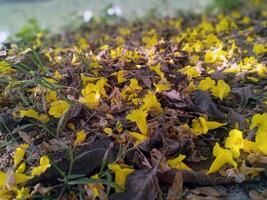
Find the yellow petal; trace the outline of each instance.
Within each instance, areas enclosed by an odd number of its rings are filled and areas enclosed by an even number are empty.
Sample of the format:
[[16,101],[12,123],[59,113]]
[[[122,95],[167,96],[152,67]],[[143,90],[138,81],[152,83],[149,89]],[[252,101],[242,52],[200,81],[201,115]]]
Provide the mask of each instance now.
[[75,124],[71,122],[67,124],[67,127],[72,130],[75,131],[76,130],[75,125]]
[[187,75],[187,78],[188,76],[190,81],[192,78],[199,77],[200,75],[200,74],[194,67],[190,66],[187,66],[179,70],[180,71],[184,74]]
[[198,84],[198,89],[205,91],[213,88],[215,84],[215,81],[213,80],[209,77],[206,78],[200,81],[199,86]]
[[32,176],[38,176],[44,172],[47,171],[45,170],[51,166],[49,158],[46,156],[42,156],[40,159],[40,165],[38,167],[34,167],[32,170]]
[[214,121],[207,121],[206,124],[207,122],[207,126],[209,130],[216,129],[225,125],[225,123],[221,123]]
[[57,101],[57,95],[55,91],[49,90],[46,95],[45,97],[47,102],[49,103],[55,101]]
[[86,138],[86,134],[84,130],[82,130],[76,133],[76,138],[74,142],[74,147],[81,145],[85,140]]
[[256,54],[262,54],[267,52],[267,46],[266,46],[262,44],[254,44],[253,48],[253,52]]
[[117,72],[117,78],[118,84],[125,82],[127,79],[125,77],[126,70],[121,70]]
[[162,72],[160,68],[160,64],[158,64],[154,66],[150,66],[150,70],[151,70],[157,73],[158,77],[159,75],[161,79],[165,79],[164,73]]
[[156,89],[155,93],[156,92],[160,92],[164,91],[169,90],[171,89],[171,85],[169,84],[154,84],[154,85]]
[[192,170],[192,169],[182,162],[186,157],[185,155],[180,154],[179,156],[173,159],[169,159],[167,162],[168,164],[171,168],[175,168],[181,170],[188,170],[188,171]]
[[267,132],[263,132],[262,131],[258,132],[255,139],[256,141],[257,148],[265,155],[267,155],[267,144],[266,146],[267,138]]
[[59,80],[63,77],[62,76],[58,70],[56,70],[54,74],[54,77]]
[[217,85],[212,88],[212,94],[222,100],[227,96],[228,96],[228,95],[230,91],[231,90],[229,85],[224,82],[223,80],[219,80],[217,84]]
[[44,123],[47,123],[49,120],[48,116],[44,114],[39,115],[36,111],[32,109],[27,109],[29,110],[22,110],[18,111],[20,112],[20,117],[28,117],[36,119]]
[[51,84],[54,84],[59,82],[57,81],[52,78],[44,78],[44,80]]
[[213,150],[213,155],[216,157],[209,170],[208,173],[209,174],[216,172],[224,165],[228,163],[229,164],[235,167],[237,166],[237,164],[233,159],[232,153],[229,150],[221,148],[219,144],[217,143],[216,143]]
[[24,172],[26,168],[26,163],[25,162],[23,163],[17,168],[16,173],[22,173],[20,174],[24,173]]
[[15,72],[16,70],[11,67],[11,65],[7,62],[3,60],[1,61],[0,62],[0,75],[9,74]]
[[25,150],[30,146],[27,144],[23,144],[18,147],[16,149],[14,156],[14,163],[15,167],[21,162],[25,154]]
[[154,112],[156,114],[160,114],[164,111],[163,110],[160,103],[158,101],[156,95],[151,92],[147,93],[143,99],[143,103],[144,103],[142,107],[142,109]]
[[5,173],[1,171],[0,172],[0,188],[4,186],[6,178],[6,173]]
[[16,199],[22,200],[23,199],[28,199],[30,196],[30,189],[28,188],[23,187],[19,189],[15,192],[17,193]]
[[90,108],[92,108],[92,109],[97,107],[99,104],[100,94],[98,93],[89,93],[89,94],[79,100],[80,102],[84,104]]
[[199,119],[193,119],[192,122],[192,128],[195,133],[200,134],[204,134],[208,132],[208,128],[207,126],[206,119],[202,117],[197,118]]
[[[120,186],[123,188],[125,187],[125,184],[127,176],[133,172],[134,172],[134,169],[126,167],[122,168],[117,164],[109,164],[108,167],[114,174],[115,172],[115,182]],[[120,191],[119,188],[115,188],[116,192],[119,192]]]
[[25,175],[26,174],[15,173],[14,177],[15,175],[15,180],[16,184],[19,184],[24,183],[31,179],[33,177],[29,176]]
[[220,127],[225,125],[224,123],[220,123],[213,121],[207,121],[204,117],[200,117],[197,119],[193,119],[192,124],[192,128],[195,133],[200,134],[206,134],[209,130],[216,129]]
[[255,152],[255,153],[259,153],[260,151],[256,143],[257,142],[254,142],[247,140],[244,139],[243,142],[243,150],[248,153]]
[[242,132],[237,129],[234,129],[229,132],[229,137],[226,138],[225,143],[225,147],[230,149],[232,153],[235,158],[240,156],[240,149],[243,148],[243,136]]
[[108,135],[112,135],[113,132],[111,128],[107,127],[102,130]]
[[257,114],[253,115],[252,120],[252,122],[250,126],[250,129],[256,128],[257,127],[260,131],[267,132],[267,113],[262,113],[264,114]]
[[136,90],[137,91],[142,90],[142,88],[139,84],[137,79],[133,79],[133,77],[130,81],[130,86],[129,86],[132,90]]
[[132,110],[131,113],[129,113],[126,117],[126,119],[136,123],[137,125],[137,126],[142,134],[147,135],[147,123],[146,119],[147,115],[147,112],[141,109],[135,109],[137,110]]
[[57,100],[59,101],[55,101],[51,103],[49,111],[49,114],[56,118],[59,118],[66,113],[69,108],[70,105],[65,101],[61,100]]
[[135,132],[130,132],[129,130],[129,134],[136,140],[135,145],[139,145],[141,143],[148,138],[146,137],[148,136],[145,136],[142,134]]

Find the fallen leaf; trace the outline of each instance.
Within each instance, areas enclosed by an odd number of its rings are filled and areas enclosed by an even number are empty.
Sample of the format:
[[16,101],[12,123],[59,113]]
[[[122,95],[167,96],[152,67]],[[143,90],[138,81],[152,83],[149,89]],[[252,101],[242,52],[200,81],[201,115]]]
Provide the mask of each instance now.
[[225,117],[224,113],[219,110],[217,106],[213,101],[209,93],[204,91],[198,90],[194,92],[195,100],[195,104],[198,109],[202,112],[209,115],[209,116],[222,119],[222,118],[226,118]]
[[157,198],[159,189],[158,181],[156,173],[157,173],[157,168],[155,167],[151,169],[147,169],[137,170],[128,176],[126,182],[125,192],[119,193],[114,194],[110,196],[109,200],[154,200]]

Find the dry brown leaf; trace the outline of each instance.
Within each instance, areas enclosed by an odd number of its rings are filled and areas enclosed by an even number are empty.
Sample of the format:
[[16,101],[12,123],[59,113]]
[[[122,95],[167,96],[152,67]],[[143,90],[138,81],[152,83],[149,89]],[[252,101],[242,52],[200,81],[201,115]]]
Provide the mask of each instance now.
[[264,198],[261,194],[254,190],[250,190],[248,194],[250,195],[248,196],[252,199],[250,200],[266,200],[266,198]]

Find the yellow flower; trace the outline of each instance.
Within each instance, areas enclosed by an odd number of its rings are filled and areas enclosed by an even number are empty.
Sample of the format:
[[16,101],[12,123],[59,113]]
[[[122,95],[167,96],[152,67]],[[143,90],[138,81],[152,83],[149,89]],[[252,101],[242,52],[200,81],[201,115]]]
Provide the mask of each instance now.
[[225,51],[219,48],[218,49],[212,50],[208,50],[205,55],[204,57],[204,61],[207,63],[215,63],[220,62],[226,60],[226,58],[225,58],[227,54]]
[[205,79],[201,80],[198,86],[198,89],[205,91],[211,89],[215,86],[215,81],[210,78],[211,77],[206,77]]
[[82,130],[76,133],[76,138],[74,142],[74,147],[81,145],[85,140],[86,138],[86,134],[84,130]]
[[20,117],[28,117],[36,119],[44,123],[47,123],[49,120],[48,116],[44,114],[40,114],[40,116],[35,110],[31,109],[27,109],[29,110],[22,110],[18,111],[20,112]]
[[120,120],[116,122],[116,129],[120,134],[123,130],[123,126]]
[[1,187],[5,184],[6,174],[4,172],[0,171],[0,187]]
[[213,155],[216,157],[209,169],[208,174],[210,174],[216,172],[224,165],[228,163],[229,164],[235,167],[237,167],[237,163],[233,160],[233,156],[230,150],[224,149],[217,143],[216,143],[213,149]]
[[267,46],[266,46],[262,44],[254,44],[253,48],[253,52],[256,54],[262,54],[267,52]]
[[103,129],[104,133],[106,133],[108,135],[112,135],[113,132],[111,128],[107,127]]
[[218,33],[223,32],[229,30],[230,26],[231,25],[229,20],[227,18],[223,17],[224,18],[221,18],[219,22],[216,26],[216,30]]
[[155,93],[156,92],[160,92],[164,91],[169,90],[171,89],[171,85],[169,84],[160,84],[162,83],[155,84],[154,82],[154,85],[156,89]]
[[132,137],[133,138],[135,139],[135,145],[139,145],[141,143],[148,138],[147,137],[147,136],[144,135],[136,132],[133,132],[129,131],[129,133]]
[[86,49],[89,45],[86,39],[82,37],[79,37],[78,39],[78,43],[82,50]]
[[207,47],[220,47],[222,45],[222,41],[215,35],[214,34],[210,34],[206,37],[205,41],[204,41]]
[[252,129],[257,127],[260,132],[266,132],[267,134],[267,113],[262,113],[264,114],[257,114],[253,115],[252,120],[250,127],[250,129]]
[[15,172],[18,173],[22,173],[20,174],[24,173],[24,172],[26,168],[26,163],[24,162],[20,165],[19,166],[16,170]]
[[32,178],[31,176],[26,176],[28,175],[17,173],[14,174],[15,179],[15,183],[17,184],[21,184],[26,182]]
[[246,77],[248,81],[249,80],[255,83],[259,82],[259,79],[251,76],[248,76]]
[[155,113],[155,114],[159,114],[163,112],[163,110],[160,103],[158,101],[156,95],[151,92],[147,93],[143,99],[143,103],[144,103],[142,107],[145,110],[151,111]]
[[67,127],[72,130],[75,131],[76,130],[75,125],[75,124],[71,122],[67,124]]
[[245,16],[244,16],[241,21],[241,23],[245,24],[249,24],[251,20],[249,17]]
[[125,82],[127,79],[125,77],[126,70],[121,70],[116,73],[117,74],[117,78],[118,84]]
[[225,143],[225,147],[230,149],[231,152],[234,158],[239,157],[240,155],[240,149],[242,149],[246,152],[251,153],[249,152],[253,152],[257,153],[260,152],[259,145],[255,142],[250,141],[245,139],[243,139],[242,133],[241,131],[237,129],[234,129],[229,132],[229,136],[226,138]]
[[260,63],[258,63],[258,65],[257,63],[251,71],[252,72],[256,72],[257,73],[259,77],[263,78],[267,76],[267,70],[264,64]]
[[[21,184],[26,182],[32,178],[33,177],[29,176],[19,173],[14,173],[15,184]],[[6,180],[8,177],[9,176],[5,173],[1,171],[0,172],[0,188],[4,186],[6,182]]]
[[137,96],[136,92],[139,91],[143,90],[142,89],[142,88],[139,84],[137,79],[131,79],[130,81],[130,85],[126,87],[122,90],[120,94],[123,98],[123,99],[127,99],[130,100]]
[[169,159],[167,162],[168,164],[171,168],[175,168],[179,170],[188,170],[188,171],[192,170],[192,169],[182,162],[186,157],[185,155],[179,154],[179,156],[173,159]]
[[260,151],[256,143],[257,142],[253,142],[249,140],[244,139],[243,142],[243,150],[248,153],[252,152],[259,153]]
[[86,85],[88,81],[89,82],[93,82],[97,80],[98,80],[98,78],[85,76],[82,72],[81,75],[80,73],[81,79],[83,83],[83,85]]
[[188,84],[188,85],[186,89],[188,90],[186,91],[193,91],[197,89],[197,88],[192,81]]
[[[124,188],[125,186],[125,184],[127,176],[133,172],[134,172],[134,169],[127,167],[123,167],[123,168],[118,164],[109,164],[108,167],[114,174],[115,172],[115,183],[119,185],[120,187]],[[115,187],[116,192],[120,192],[120,189],[117,187]]]
[[54,84],[59,82],[57,81],[52,78],[44,78],[45,81],[51,84]]
[[229,132],[229,137],[226,138],[225,143],[225,147],[230,149],[230,150],[232,153],[234,158],[239,157],[240,155],[240,149],[244,148],[243,147],[243,137],[242,132],[237,129],[234,129]]
[[3,200],[8,200],[12,199],[12,197],[9,190],[5,187],[3,188],[1,188],[0,191],[0,199]]
[[51,103],[49,111],[49,114],[56,118],[60,118],[63,115],[68,111],[70,105],[65,101],[61,100],[57,100],[59,101],[55,101]]
[[256,136],[255,139],[257,148],[265,155],[267,155],[267,144],[266,146],[267,138],[267,132],[259,131],[258,131]]
[[88,83],[85,88],[85,89],[82,90],[82,94],[85,96],[91,93],[98,93],[104,96],[107,96],[104,88],[106,84],[107,80],[105,78],[101,78],[95,83],[97,84]]
[[59,80],[63,77],[62,76],[57,69],[54,74],[54,77],[58,80]]
[[25,154],[25,150],[30,146],[27,144],[21,144],[18,148],[17,146],[14,156],[14,163],[15,167],[22,161]]
[[189,78],[190,81],[192,78],[199,77],[200,75],[200,73],[193,67],[191,66],[187,66],[179,70],[184,74],[188,76],[187,77]]
[[82,91],[82,95],[84,95],[80,98],[80,102],[84,103],[86,105],[90,108],[94,108],[97,106],[98,106],[101,95],[103,96],[107,96],[104,88],[106,83],[106,79],[102,78],[100,78],[97,82],[96,84],[90,83],[88,83],[84,89]]
[[223,80],[219,80],[217,84],[217,85],[212,88],[212,94],[222,100],[223,100],[223,98],[227,96],[229,94],[230,90],[231,90],[229,85],[224,82]]
[[133,77],[130,81],[130,86],[129,86],[132,90],[137,91],[142,90],[142,88],[139,84],[137,79],[133,79]]
[[[100,191],[104,189],[104,188],[103,184],[99,183],[90,183],[87,185],[90,190],[92,191],[92,195],[94,199],[100,196]],[[92,179],[93,179],[97,181],[99,178],[98,174],[96,174],[91,177],[89,178]]]
[[16,190],[16,195],[17,193],[16,199],[20,200],[24,200],[29,198],[30,196],[30,192],[29,188],[22,187],[22,188]]
[[38,167],[34,167],[32,170],[31,175],[32,173],[32,177],[34,176],[38,176],[40,175],[48,169],[46,168],[49,168],[51,166],[49,158],[46,156],[42,156],[40,159],[40,165]]
[[99,104],[100,94],[98,93],[89,93],[89,94],[79,100],[80,102],[84,104],[90,108],[94,108],[98,106]]
[[156,45],[157,45],[157,44],[159,40],[156,34],[152,34],[151,36],[144,36],[142,39],[143,43],[145,43],[145,45],[147,48],[151,48]]
[[45,97],[47,102],[48,103],[52,102],[57,101],[57,93],[55,91],[49,90],[46,95]]
[[198,135],[202,134],[206,134],[209,130],[216,129],[220,127],[225,125],[225,123],[220,123],[213,121],[207,121],[204,117],[200,117],[197,119],[193,119],[192,124],[192,128],[194,132]]
[[144,110],[140,108],[141,109],[132,110],[131,113],[129,113],[126,117],[126,119],[136,123],[138,128],[139,128],[140,132],[146,136],[147,134],[147,123],[146,119],[147,115],[147,111],[144,111]]
[[12,68],[8,62],[4,61],[0,61],[0,75],[3,75],[12,73],[16,71],[16,70]]
[[165,79],[164,73],[162,72],[160,68],[160,64],[158,64],[154,66],[150,66],[150,70],[151,70],[157,73],[158,77],[159,75],[161,79]]

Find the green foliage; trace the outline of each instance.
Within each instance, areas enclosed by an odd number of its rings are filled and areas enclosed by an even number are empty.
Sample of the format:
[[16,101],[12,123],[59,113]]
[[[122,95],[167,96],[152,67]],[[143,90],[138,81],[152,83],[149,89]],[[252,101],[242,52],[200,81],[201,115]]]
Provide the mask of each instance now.
[[35,41],[37,39],[38,33],[43,32],[47,32],[46,30],[42,30],[37,21],[35,18],[30,18],[32,19],[29,19],[27,24],[21,28],[21,30],[15,35],[16,37],[19,41],[23,41],[27,43],[31,43]]
[[238,8],[244,4],[245,3],[244,0],[213,0],[212,5],[208,7],[208,11],[223,11],[225,12],[233,10]]

